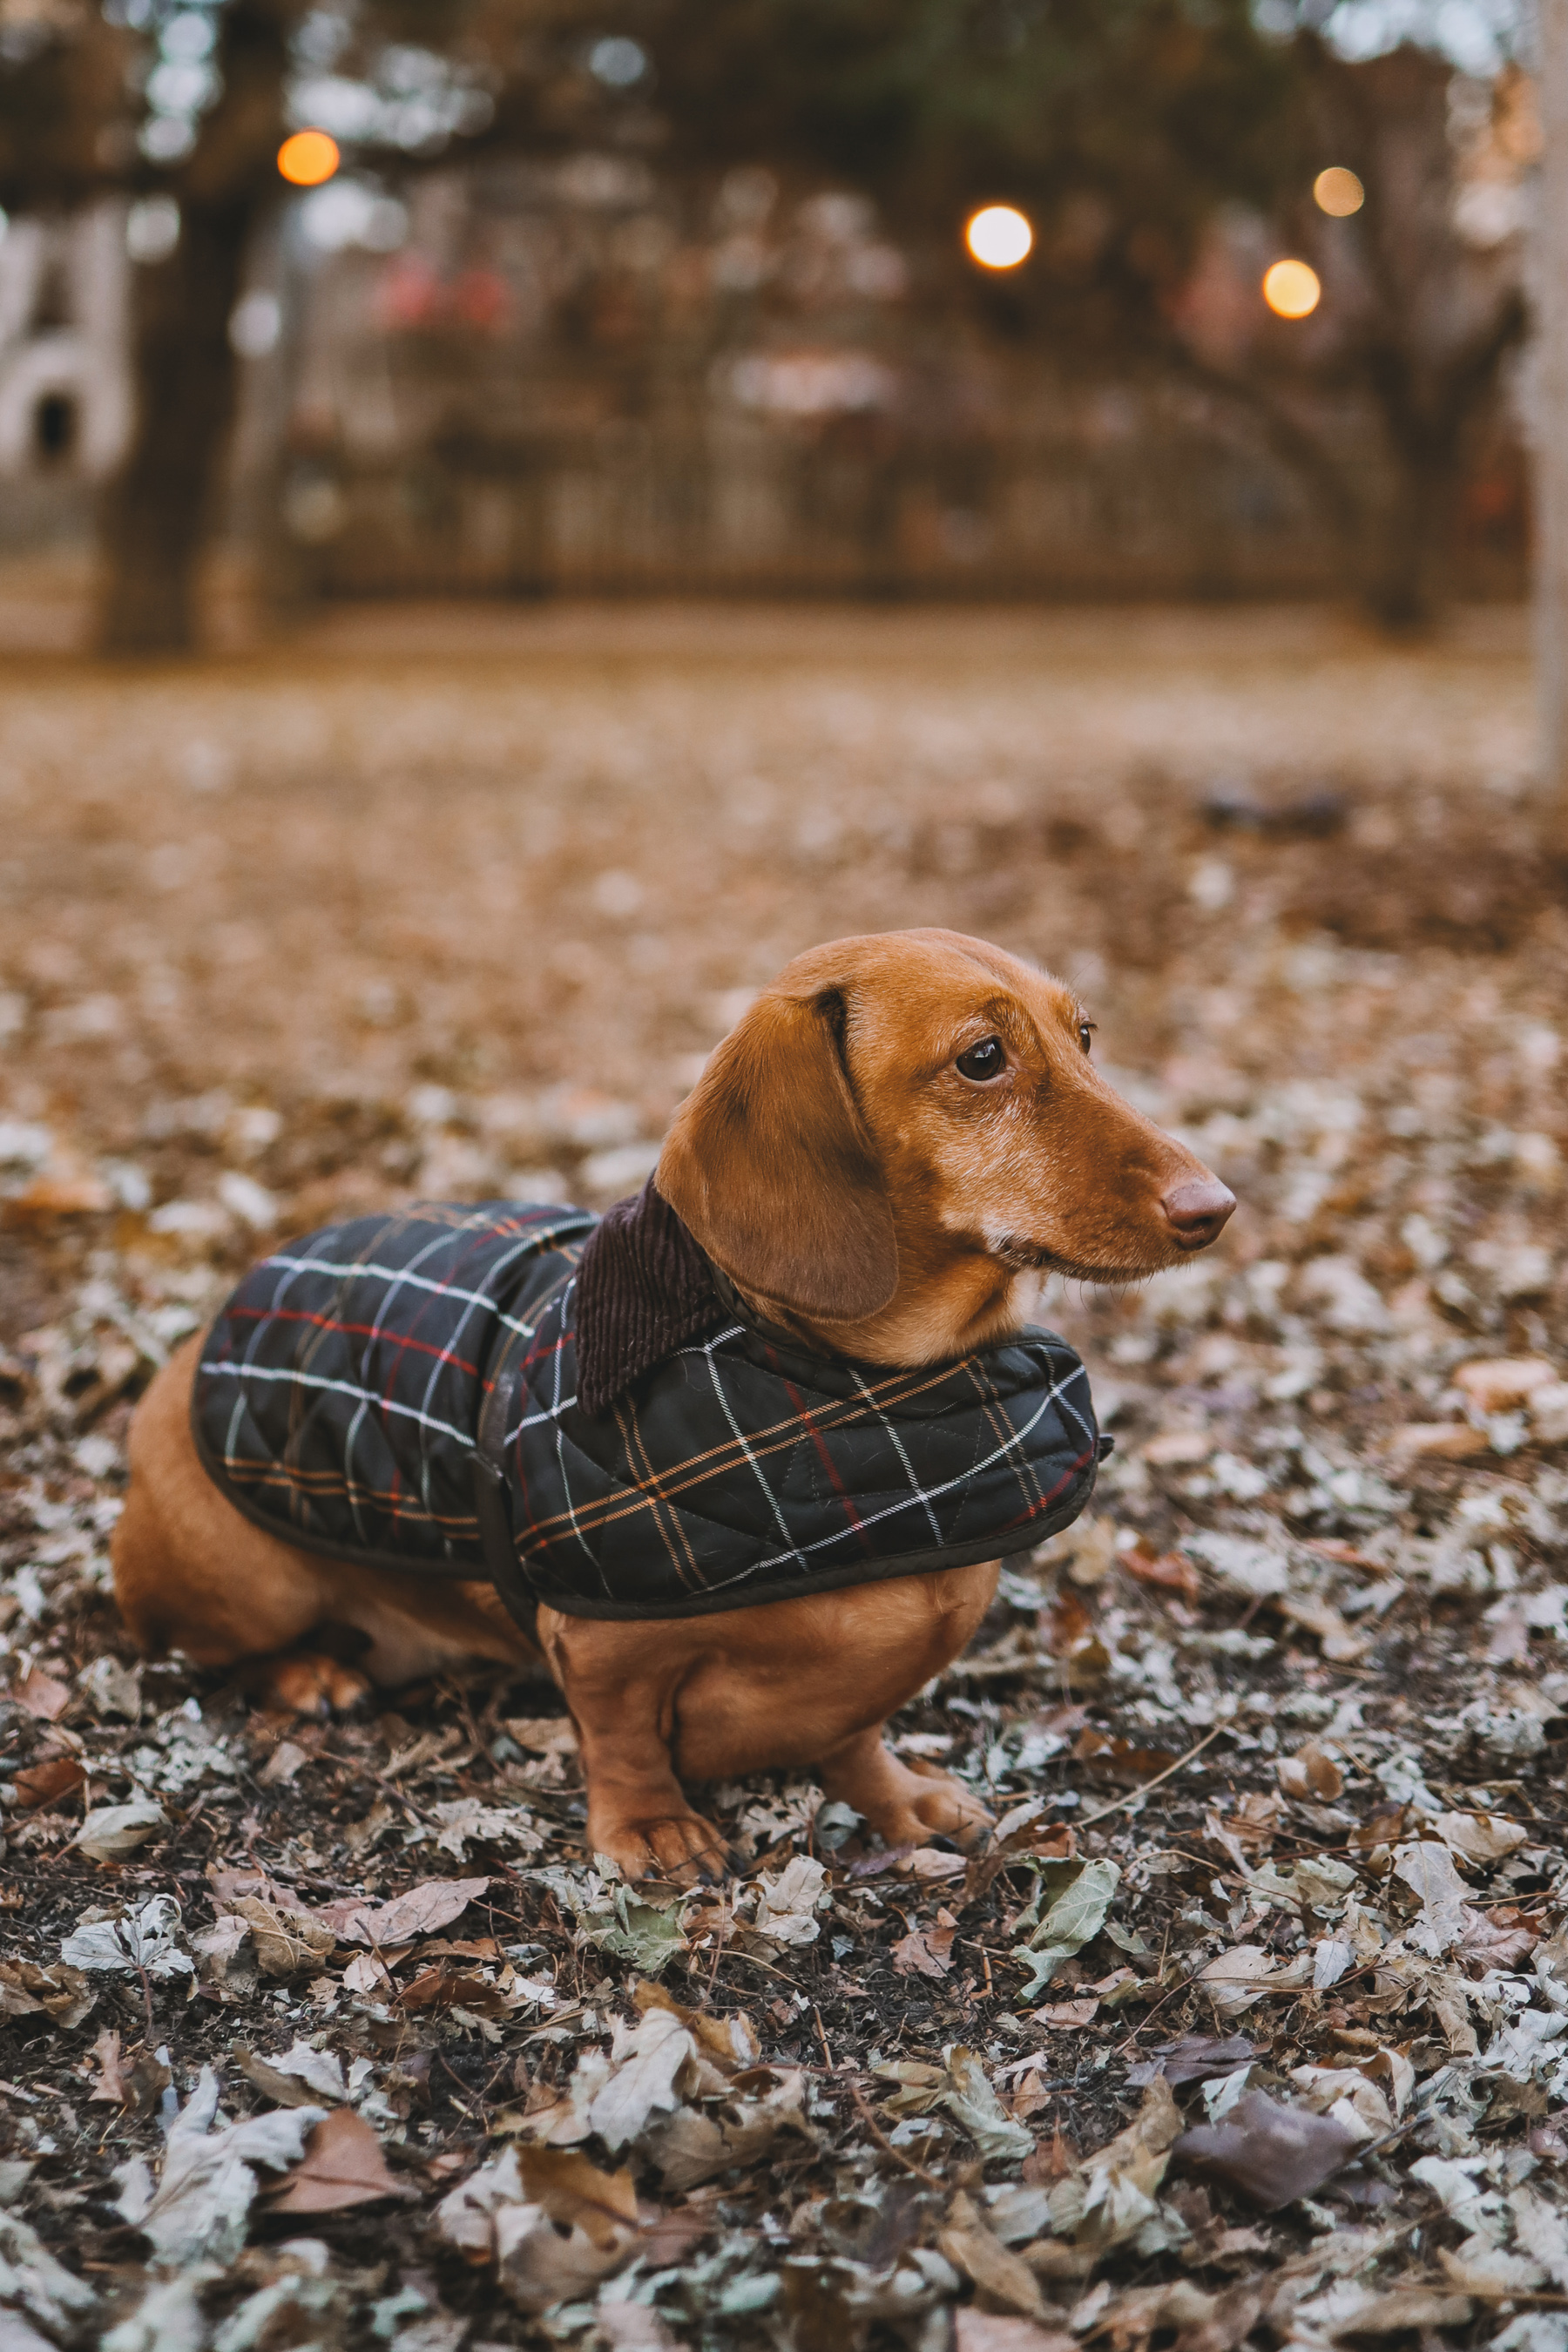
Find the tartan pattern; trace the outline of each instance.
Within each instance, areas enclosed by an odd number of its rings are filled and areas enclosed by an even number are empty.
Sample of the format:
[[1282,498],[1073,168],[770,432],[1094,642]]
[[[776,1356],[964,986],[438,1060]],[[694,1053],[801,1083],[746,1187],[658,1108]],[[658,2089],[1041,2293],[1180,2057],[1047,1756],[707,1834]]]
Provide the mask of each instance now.
[[474,1500],[475,1439],[483,1401],[503,1381],[507,1402],[500,1459],[518,1570],[532,1598],[575,1615],[636,1617],[692,1614],[988,1558],[1033,1546],[1076,1517],[1091,1492],[1100,1448],[1084,1366],[1061,1339],[1031,1328],[1006,1345],[936,1366],[894,1370],[823,1360],[734,1318],[678,1349],[595,1418],[578,1405],[574,1312],[576,1266],[595,1221],[587,1212],[497,1203],[435,1205],[323,1230],[263,1261],[237,1287],[204,1346],[192,1413],[207,1470],[247,1515],[302,1548],[470,1579],[488,1574]]

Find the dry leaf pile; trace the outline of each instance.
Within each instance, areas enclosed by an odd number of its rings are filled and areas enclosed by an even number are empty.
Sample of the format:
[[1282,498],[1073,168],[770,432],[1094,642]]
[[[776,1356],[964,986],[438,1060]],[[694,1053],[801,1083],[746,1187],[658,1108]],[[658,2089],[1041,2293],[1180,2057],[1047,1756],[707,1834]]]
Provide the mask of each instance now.
[[[1521,674],[1493,637],[1395,657],[1302,620],[1029,619],[688,627],[654,616],[518,624],[500,655],[379,652],[369,627],[337,655],[133,682],[76,670],[22,677],[0,718],[7,922],[0,926],[0,2347],[8,2352],[284,2352],[290,2347],[738,2347],[738,2352],[1231,2352],[1231,2347],[1568,2347],[1568,1380],[1563,1251],[1565,919],[1531,857]],[[815,938],[917,920],[984,931],[1074,974],[1120,1082],[1218,1166],[1244,1202],[1220,1251],[1133,1296],[1047,1295],[1042,1311],[1083,1347],[1116,1447],[1088,1518],[1007,1571],[972,1652],[892,1726],[902,1752],[964,1776],[997,1815],[984,1852],[885,1851],[805,1776],[700,1791],[743,1862],[719,1885],[628,1885],[587,1851],[573,1730],[550,1686],[478,1672],[392,1694],[358,1719],[269,1718],[234,1677],[131,1656],[106,1582],[132,1399],[268,1234],[416,1192],[612,1198],[638,1181],[696,1059],[770,970]]]

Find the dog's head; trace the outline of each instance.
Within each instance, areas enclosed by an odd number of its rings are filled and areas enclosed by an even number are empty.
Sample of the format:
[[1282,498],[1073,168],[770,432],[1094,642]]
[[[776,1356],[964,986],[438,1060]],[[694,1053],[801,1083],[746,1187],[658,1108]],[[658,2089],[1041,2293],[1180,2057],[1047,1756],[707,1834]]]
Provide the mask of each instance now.
[[921,1360],[995,1336],[1019,1274],[1037,1268],[1099,1282],[1129,1282],[1177,1264],[1214,1242],[1235,1206],[1234,1197],[1194,1155],[1132,1108],[1094,1068],[1086,1012],[1068,988],[987,943],[942,929],[917,929],[832,941],[793,961],[717,1048],[668,1136],[655,1181],[709,1255],[746,1296],[826,1332],[848,1352]]

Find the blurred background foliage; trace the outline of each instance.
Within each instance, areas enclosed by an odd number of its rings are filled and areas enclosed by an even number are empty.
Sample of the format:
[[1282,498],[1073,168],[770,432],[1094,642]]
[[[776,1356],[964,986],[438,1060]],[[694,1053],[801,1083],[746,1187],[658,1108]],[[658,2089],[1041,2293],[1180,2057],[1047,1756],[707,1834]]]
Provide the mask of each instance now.
[[[42,383],[37,341],[120,300],[127,383],[122,427],[102,426],[92,462],[105,646],[156,652],[195,640],[203,550],[240,527],[275,604],[323,586],[407,585],[706,584],[726,572],[721,509],[773,506],[780,551],[754,584],[982,590],[1132,585],[1142,532],[1148,588],[1347,587],[1392,625],[1421,621],[1447,591],[1514,588],[1522,543],[1521,392],[1510,371],[1527,329],[1522,236],[1538,136],[1510,20],[1495,9],[1203,0],[7,0],[0,12],[0,205],[53,235],[110,206],[131,257],[125,286],[53,294],[38,258],[9,304],[12,375]],[[1072,489],[1072,445],[1154,478],[1208,468],[1188,510],[1120,521]],[[353,376],[357,317],[382,344],[395,419],[371,465],[362,403],[320,395],[330,345]],[[1016,205],[1036,232],[1027,264],[1008,273],[976,269],[961,241],[967,214],[987,201]],[[94,439],[47,388],[10,455],[13,477]],[[330,191],[290,192],[276,162],[285,134],[308,123],[331,131],[343,160]],[[600,435],[588,457],[517,385],[553,375],[575,338],[578,409]],[[1310,318],[1273,318],[1257,289],[1279,254],[1308,259],[1323,293]],[[1030,559],[1024,509],[1075,509],[1077,572]],[[737,455],[737,405],[794,440],[763,493]],[[842,473],[858,518],[850,551],[811,515],[810,464]],[[562,514],[592,476],[596,559],[573,573]],[[1238,509],[1262,554],[1201,544],[1203,499]],[[1325,165],[1353,171],[1367,198],[1352,217],[1326,215],[1310,193]],[[837,249],[837,298],[811,286],[801,239]],[[423,562],[390,551],[417,509],[430,523]],[[526,214],[536,228],[531,260],[505,224]]]

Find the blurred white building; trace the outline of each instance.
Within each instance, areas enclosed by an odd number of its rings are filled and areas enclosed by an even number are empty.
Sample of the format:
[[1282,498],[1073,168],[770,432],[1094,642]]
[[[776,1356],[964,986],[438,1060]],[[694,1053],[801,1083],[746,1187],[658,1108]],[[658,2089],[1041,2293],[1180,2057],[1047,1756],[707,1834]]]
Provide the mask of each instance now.
[[127,349],[130,275],[123,203],[107,202],[72,218],[13,220],[0,237],[0,479],[10,485],[92,484],[111,472],[125,450],[132,414]]

